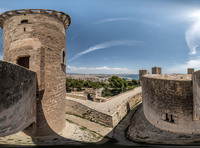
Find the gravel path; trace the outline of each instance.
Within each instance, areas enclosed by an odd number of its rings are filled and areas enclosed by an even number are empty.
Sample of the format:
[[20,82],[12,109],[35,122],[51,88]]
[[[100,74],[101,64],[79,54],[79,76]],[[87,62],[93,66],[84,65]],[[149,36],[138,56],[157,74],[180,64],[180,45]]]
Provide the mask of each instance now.
[[141,88],[142,87],[139,87],[135,88],[135,89],[119,95],[112,99],[106,102],[99,103],[90,101],[91,100],[85,100],[77,99],[65,96],[67,97],[65,98],[71,100],[76,101],[86,106],[88,106],[88,107],[104,113],[111,115],[120,107],[122,103],[127,101],[128,99],[136,94],[140,93],[142,91]]

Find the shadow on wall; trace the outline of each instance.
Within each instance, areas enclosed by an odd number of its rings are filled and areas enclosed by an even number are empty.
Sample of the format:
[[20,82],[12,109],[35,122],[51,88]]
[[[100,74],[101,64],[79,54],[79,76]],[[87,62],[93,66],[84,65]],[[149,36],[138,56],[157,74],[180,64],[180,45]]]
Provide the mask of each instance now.
[[36,121],[36,73],[16,65],[7,62],[1,61],[0,62],[0,126],[0,137],[12,134],[18,132],[22,130],[31,124],[31,123]]

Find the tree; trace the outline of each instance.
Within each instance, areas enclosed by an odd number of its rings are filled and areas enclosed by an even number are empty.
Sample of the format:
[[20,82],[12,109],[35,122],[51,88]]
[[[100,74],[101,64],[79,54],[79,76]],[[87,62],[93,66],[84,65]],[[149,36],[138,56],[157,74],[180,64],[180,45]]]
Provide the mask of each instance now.
[[112,77],[108,79],[110,80],[108,80],[110,84],[111,87],[117,89],[121,89],[121,90],[125,88],[127,84],[125,79],[122,79],[117,76],[112,76]]

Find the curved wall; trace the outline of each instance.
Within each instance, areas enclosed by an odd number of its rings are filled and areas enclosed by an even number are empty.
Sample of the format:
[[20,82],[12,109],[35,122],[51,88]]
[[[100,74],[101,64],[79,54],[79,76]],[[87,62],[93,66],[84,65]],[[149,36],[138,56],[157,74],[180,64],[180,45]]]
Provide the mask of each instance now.
[[[165,130],[175,132],[186,133],[199,132],[200,126],[200,122],[193,121],[193,101],[192,84],[191,75],[176,75],[174,79],[169,76],[165,75],[144,75],[142,81],[143,85],[142,86],[143,108],[145,116],[150,123],[159,128]],[[190,78],[185,79],[186,76]]]
[[40,13],[24,13],[26,14],[20,13],[22,14],[14,15],[5,20],[3,26],[3,48],[4,60],[13,63],[17,63],[17,59],[25,56],[29,56],[29,66],[31,70],[37,73],[37,80],[38,84],[37,95],[37,112],[36,135],[45,135],[54,134],[54,132],[61,132],[64,127],[66,122],[65,117],[65,91],[65,60],[63,60],[63,54],[66,50],[66,43],[65,26],[62,21],[51,15]]
[[194,97],[193,102],[194,102],[193,107],[194,116],[194,120],[199,120],[200,118],[200,71],[195,71],[197,72],[194,72],[192,76],[193,86],[193,99]]
[[31,124],[31,123],[36,122],[36,73],[16,65],[12,64],[2,61],[0,61],[0,137],[9,135],[18,132],[22,130]]

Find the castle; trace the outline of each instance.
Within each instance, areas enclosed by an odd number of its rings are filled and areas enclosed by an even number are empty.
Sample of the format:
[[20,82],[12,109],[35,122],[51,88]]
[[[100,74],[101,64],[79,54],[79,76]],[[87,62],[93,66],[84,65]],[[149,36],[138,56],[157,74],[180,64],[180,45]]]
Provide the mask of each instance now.
[[[61,132],[64,127],[66,122],[65,117],[65,98],[66,88],[65,90],[66,68],[66,34],[65,30],[69,27],[71,20],[69,15],[60,11],[41,9],[22,9],[18,10],[8,11],[0,15],[0,25],[3,30],[3,57],[5,62],[1,61],[0,68],[4,67],[3,74],[7,80],[5,85],[0,87],[5,89],[2,92],[0,101],[11,105],[6,108],[1,107],[0,117],[1,125],[0,135],[3,136],[21,131],[26,128],[24,131],[28,134],[34,136],[43,136]],[[3,113],[12,108],[15,113],[15,118]],[[21,119],[18,125],[14,124],[16,118]],[[13,94],[9,94],[11,90],[16,89]],[[25,93],[30,97],[23,98]],[[23,108],[23,106],[28,106],[31,108]],[[12,97],[18,96],[17,100]],[[10,80],[13,76],[13,80],[11,83]],[[24,84],[29,83],[29,86]],[[8,94],[10,97],[8,100]]]
[[[200,98],[199,94],[200,88],[200,71],[194,72],[194,69],[188,69],[188,74],[184,75],[185,74],[161,74],[161,69],[154,67],[152,70],[152,74],[148,74],[147,70],[141,70],[140,73],[141,79],[140,77],[142,88],[142,99],[143,101],[142,106],[140,113],[144,115],[145,120],[158,129],[159,129],[164,133],[165,131],[175,133],[193,135],[198,135],[200,132]],[[138,129],[133,125],[135,121],[132,121],[132,125],[129,129],[129,135],[130,139],[140,142],[148,141],[148,138],[145,139],[139,138],[140,136],[135,134],[137,133]],[[146,132],[147,135],[152,135],[152,130],[151,133]],[[136,114],[133,118],[137,116]],[[162,134],[159,135],[162,137]],[[151,136],[145,136],[150,137]]]
[[[69,15],[59,11],[43,9],[22,9],[18,10],[8,11],[0,15],[0,25],[3,30],[3,53],[4,61],[0,61],[0,96],[0,137],[6,136],[12,134],[23,131],[32,137],[37,136],[41,136],[52,135],[61,132],[65,126],[65,112],[66,102],[65,98],[66,92],[65,88],[66,68],[66,34],[65,30],[69,27],[71,20]],[[179,134],[182,143],[187,138],[184,134],[196,136],[200,135],[200,71],[194,72],[194,69],[188,69],[188,75],[175,74],[171,75],[163,75],[160,67],[152,67],[152,75],[146,70],[140,70],[139,72],[142,89],[142,107],[139,107],[133,116],[128,131],[129,139],[139,142],[148,142],[149,138],[159,135],[155,132],[159,130],[161,138],[163,133],[170,132],[174,135]],[[145,127],[147,130],[149,126],[142,126],[146,123],[153,128],[148,131],[144,131]],[[127,109],[123,110],[123,114],[127,113]],[[151,131],[155,127],[156,130]]]

